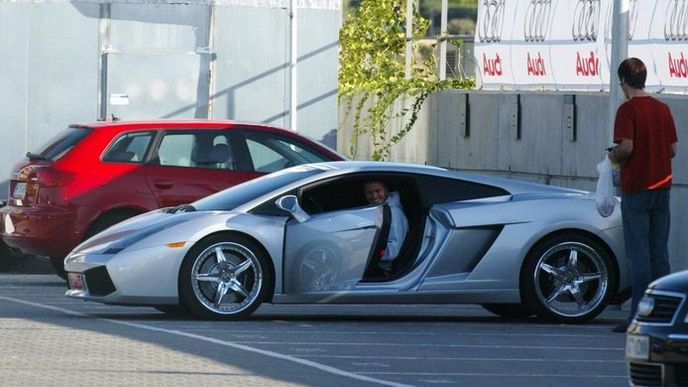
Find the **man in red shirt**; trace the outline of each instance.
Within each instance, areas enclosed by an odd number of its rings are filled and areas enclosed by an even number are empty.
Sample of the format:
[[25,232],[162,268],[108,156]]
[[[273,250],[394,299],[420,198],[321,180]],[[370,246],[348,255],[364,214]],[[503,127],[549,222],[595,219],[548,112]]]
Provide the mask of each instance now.
[[[644,91],[647,72],[645,64],[638,58],[628,58],[619,65],[618,72],[621,87],[627,100],[618,108],[614,126],[614,142],[618,145],[608,152],[610,160],[621,164],[621,184],[622,198],[621,205],[626,255],[631,262],[632,290],[632,302],[629,321],[634,317],[638,304],[650,282],[670,272],[668,251],[670,187],[672,180],[671,159],[675,156],[677,139],[674,121],[669,107]],[[614,329],[615,332],[625,332],[628,324],[621,324]]]

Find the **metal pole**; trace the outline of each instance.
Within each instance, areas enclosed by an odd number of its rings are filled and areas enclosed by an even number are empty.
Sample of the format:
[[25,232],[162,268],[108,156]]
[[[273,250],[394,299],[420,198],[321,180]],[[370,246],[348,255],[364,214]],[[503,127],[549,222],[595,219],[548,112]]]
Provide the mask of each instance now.
[[101,4],[99,8],[99,55],[99,68],[98,89],[99,95],[98,118],[101,119],[106,119],[108,112],[108,85],[107,81],[109,52],[110,46],[110,32],[111,4]]
[[412,62],[412,54],[413,24],[413,4],[414,0],[406,0],[406,40],[405,71],[405,79],[411,79],[412,74],[411,70]]
[[439,66],[439,80],[446,80],[446,69],[447,39],[447,26],[448,0],[442,0],[441,7],[441,19],[440,34],[441,40],[439,45],[440,49]]
[[619,80],[617,70],[620,63],[627,57],[628,53],[629,19],[629,9],[630,7],[629,0],[614,0],[613,6],[612,47],[610,69],[610,85],[609,114],[609,123],[608,128],[609,138],[613,140],[614,121],[616,116],[616,111],[619,105],[623,102],[624,98],[622,91],[619,86]]
[[290,55],[290,129],[296,131],[297,131],[297,117],[298,111],[297,96],[297,88],[298,84],[297,79],[298,49],[297,42],[298,44],[298,23],[297,0],[290,0],[290,44],[291,48]]

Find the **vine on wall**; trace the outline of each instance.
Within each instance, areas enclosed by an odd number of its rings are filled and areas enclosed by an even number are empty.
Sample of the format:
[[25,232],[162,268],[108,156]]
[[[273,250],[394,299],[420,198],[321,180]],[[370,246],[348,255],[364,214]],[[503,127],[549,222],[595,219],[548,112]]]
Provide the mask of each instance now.
[[[363,0],[357,10],[349,14],[340,32],[339,79],[339,98],[346,103],[353,116],[353,123],[350,154],[352,158],[356,156],[359,138],[369,133],[373,148],[372,160],[384,160],[389,157],[392,146],[399,142],[411,130],[426,99],[433,92],[443,89],[466,89],[474,87],[476,81],[467,78],[439,80],[436,74],[437,62],[434,53],[427,55],[419,54],[418,45],[414,39],[414,56],[411,79],[405,79],[405,29],[406,0]],[[430,23],[414,10],[413,23],[413,37],[425,37]],[[396,118],[402,118],[403,126],[396,131],[388,133],[389,122]],[[397,100],[402,100],[402,108],[395,111],[394,106]],[[461,41],[449,41],[458,45]]]

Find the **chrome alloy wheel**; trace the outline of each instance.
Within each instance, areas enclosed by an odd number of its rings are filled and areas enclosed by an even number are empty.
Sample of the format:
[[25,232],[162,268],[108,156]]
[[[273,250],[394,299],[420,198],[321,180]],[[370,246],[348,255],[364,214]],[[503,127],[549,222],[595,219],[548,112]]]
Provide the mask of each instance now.
[[222,242],[210,246],[201,252],[194,261],[191,271],[193,292],[198,301],[204,305],[211,312],[222,315],[236,314],[253,305],[260,293],[263,285],[263,273],[258,259],[251,250],[240,244],[232,242]]
[[555,244],[543,253],[537,263],[533,273],[536,294],[541,304],[547,308],[551,313],[567,318],[581,317],[593,312],[605,299],[608,287],[609,275],[607,266],[601,255],[591,247],[579,242],[568,241]]

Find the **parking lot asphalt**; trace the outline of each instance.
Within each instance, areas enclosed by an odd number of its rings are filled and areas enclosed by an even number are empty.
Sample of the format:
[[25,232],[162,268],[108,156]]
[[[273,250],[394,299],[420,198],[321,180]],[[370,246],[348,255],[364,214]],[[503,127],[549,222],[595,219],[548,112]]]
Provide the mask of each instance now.
[[169,385],[218,384],[235,386],[360,386],[377,385],[400,386],[626,386],[628,382],[624,353],[624,335],[612,333],[611,328],[625,317],[627,312],[609,307],[597,319],[585,324],[549,324],[536,319],[514,320],[499,318],[474,305],[263,305],[251,318],[241,321],[201,321],[185,316],[166,315],[152,308],[103,305],[64,298],[65,283],[54,275],[0,274],[0,361],[1,384],[9,386],[40,385]]

